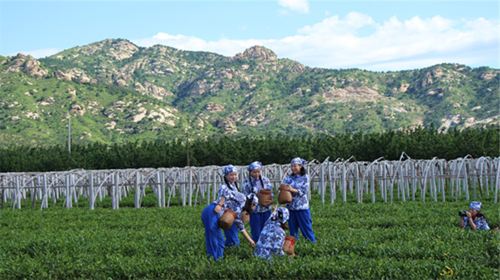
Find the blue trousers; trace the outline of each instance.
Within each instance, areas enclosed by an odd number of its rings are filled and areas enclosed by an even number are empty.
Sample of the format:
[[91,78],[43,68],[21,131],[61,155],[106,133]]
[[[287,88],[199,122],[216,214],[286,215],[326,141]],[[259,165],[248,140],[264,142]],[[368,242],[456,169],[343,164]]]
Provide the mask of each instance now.
[[271,211],[265,211],[267,212],[256,213],[252,213],[250,217],[251,236],[254,241],[257,242],[259,238],[261,232],[264,227],[265,222],[268,220],[271,214]]
[[312,227],[312,220],[310,212],[310,208],[306,210],[290,210],[289,213],[290,213],[289,222],[290,235],[294,236],[298,240],[298,231],[299,227],[303,236],[311,242],[316,243],[316,239]]
[[240,241],[238,236],[239,232],[239,231],[235,223],[233,223],[232,227],[228,230],[224,230],[225,240],[225,246],[227,247],[234,246],[238,246],[240,245]]
[[205,233],[206,253],[208,257],[213,257],[215,261],[223,257],[224,249],[224,241],[221,230],[218,225],[218,215],[214,211],[216,204],[212,203],[203,209],[201,217],[205,228]]

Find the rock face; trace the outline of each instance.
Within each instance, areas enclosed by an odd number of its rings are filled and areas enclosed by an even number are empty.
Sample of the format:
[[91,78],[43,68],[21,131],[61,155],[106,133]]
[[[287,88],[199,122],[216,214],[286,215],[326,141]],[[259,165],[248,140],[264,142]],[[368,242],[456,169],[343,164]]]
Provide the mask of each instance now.
[[75,103],[76,104],[72,104],[70,109],[70,113],[75,114],[81,116],[83,116],[84,115],[86,111],[85,108],[80,105]]
[[116,60],[121,60],[129,58],[133,56],[139,49],[137,46],[130,42],[126,40],[121,40],[116,42],[112,43],[110,49],[108,53],[109,56]]
[[224,105],[219,104],[215,103],[208,103],[205,108],[206,108],[207,111],[212,112],[220,112],[224,111]]
[[190,95],[204,95],[220,87],[220,81],[215,83],[210,83],[206,80],[205,79],[201,79],[194,82],[190,84],[187,93]]
[[71,98],[76,98],[77,91],[73,88],[67,88],[66,91]]
[[379,92],[371,88],[365,87],[352,87],[350,86],[345,88],[338,88],[332,87],[327,91],[323,92],[323,97],[326,103],[345,102],[353,101],[360,102],[372,102],[378,100],[382,97]]
[[101,53],[108,57],[118,61],[132,57],[139,49],[136,45],[127,40],[120,39],[116,40],[111,39],[107,39],[102,41],[84,46],[78,48],[78,53],[73,55],[69,57],[62,54],[58,54],[54,56],[58,59],[69,59],[74,58],[78,55],[91,56]]
[[223,120],[217,120],[215,124],[216,126],[217,127],[223,129],[224,132],[228,134],[232,134],[237,132],[237,128],[235,123],[234,120],[230,119],[231,118],[227,118]]
[[252,47],[247,49],[242,53],[236,55],[234,59],[248,59],[252,60],[269,61],[276,61],[277,59],[277,55],[271,50],[262,46],[254,46]]
[[72,81],[83,84],[96,84],[98,80],[90,78],[83,70],[77,68],[73,68],[65,72],[61,70],[57,70],[54,72],[54,76],[59,80]]
[[12,58],[6,71],[13,72],[22,72],[28,75],[36,78],[40,78],[44,77],[48,75],[48,71],[41,66],[40,62],[31,56],[19,53],[19,54]]
[[139,107],[138,113],[132,117],[132,121],[136,123],[141,121],[147,116],[147,112],[148,112],[146,108],[142,107],[140,109]]
[[402,83],[399,88],[399,92],[404,93],[406,93],[410,85],[411,84],[406,83]]
[[486,80],[488,81],[493,79],[498,76],[500,76],[500,70],[495,70],[497,71],[488,71],[484,73],[480,76],[481,79]]
[[151,111],[148,116],[148,119],[171,127],[175,126],[176,121],[177,117],[175,115],[171,110],[164,108],[160,108],[156,111]]
[[49,106],[54,104],[55,102],[54,96],[53,98],[52,96],[47,98],[46,98],[42,100],[39,102],[38,103],[39,106]]
[[162,87],[158,86],[146,81],[142,84],[137,82],[135,84],[135,90],[145,95],[147,95],[151,96],[156,99],[161,100],[162,100],[166,97],[171,96],[174,94]]

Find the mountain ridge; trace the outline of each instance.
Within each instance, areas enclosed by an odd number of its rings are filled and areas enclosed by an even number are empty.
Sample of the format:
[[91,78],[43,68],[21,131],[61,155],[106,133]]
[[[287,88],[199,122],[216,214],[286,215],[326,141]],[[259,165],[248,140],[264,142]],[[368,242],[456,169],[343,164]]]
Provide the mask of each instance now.
[[286,58],[280,58],[271,50],[263,46],[253,46],[231,57],[209,52],[185,51],[162,45],[140,47],[125,39],[108,39],[68,49],[42,59],[20,54],[10,57],[0,57],[0,141],[4,143],[65,143],[67,118],[71,115],[75,141],[89,142],[96,141],[105,143],[168,137],[203,137],[213,134],[259,134],[272,132],[293,133],[324,133],[377,132],[422,126],[433,126],[445,132],[451,127],[465,128],[500,124],[499,101],[500,70],[488,67],[472,68],[466,65],[445,63],[414,70],[379,72],[356,69],[336,69],[312,68]]

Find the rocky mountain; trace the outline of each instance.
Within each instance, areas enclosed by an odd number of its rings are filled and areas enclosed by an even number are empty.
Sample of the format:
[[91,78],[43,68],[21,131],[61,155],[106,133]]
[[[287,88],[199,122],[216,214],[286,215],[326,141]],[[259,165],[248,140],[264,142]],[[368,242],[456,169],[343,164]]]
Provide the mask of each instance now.
[[451,127],[463,128],[500,124],[500,70],[486,67],[474,68],[457,64],[441,64],[418,70],[386,72],[372,72],[358,69],[338,70],[311,68],[292,60],[280,58],[271,50],[261,46],[254,46],[232,57],[206,52],[184,51],[161,45],[144,48],[122,39],[110,39],[87,45],[75,47],[46,58],[38,59],[22,54],[11,57],[0,57],[0,143],[64,144],[67,133],[67,127],[70,117],[74,142],[98,141],[106,143],[177,137],[182,139],[217,134],[259,134],[273,132],[284,132],[298,134],[319,132],[333,134],[357,131],[376,132],[431,125],[445,132]]

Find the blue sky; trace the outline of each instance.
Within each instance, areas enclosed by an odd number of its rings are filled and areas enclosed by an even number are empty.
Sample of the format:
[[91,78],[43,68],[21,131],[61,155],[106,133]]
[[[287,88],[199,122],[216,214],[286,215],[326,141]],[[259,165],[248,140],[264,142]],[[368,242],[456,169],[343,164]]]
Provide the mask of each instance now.
[[477,66],[484,65],[498,68],[500,64],[500,8],[499,1],[346,1],[270,0],[266,1],[73,1],[0,1],[0,55],[12,55],[18,52],[29,53],[37,57],[42,57],[70,47],[87,44],[108,38],[126,38],[139,45],[147,47],[158,43],[183,49],[211,51],[231,56],[255,44],[264,45],[272,49],[281,57],[288,57],[310,66],[333,68],[350,68],[355,67],[373,70],[396,70],[423,67],[442,62],[454,62]]

